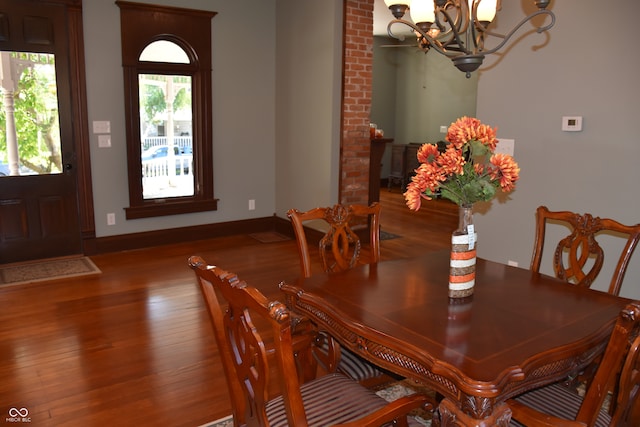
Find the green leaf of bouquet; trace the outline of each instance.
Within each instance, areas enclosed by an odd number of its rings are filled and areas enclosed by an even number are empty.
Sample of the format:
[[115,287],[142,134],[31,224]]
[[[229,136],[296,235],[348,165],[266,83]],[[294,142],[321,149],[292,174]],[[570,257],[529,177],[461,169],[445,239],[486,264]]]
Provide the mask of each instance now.
[[444,187],[442,187],[441,190],[441,197],[445,198],[459,205],[463,202],[459,196],[451,191]]
[[472,156],[475,157],[482,157],[486,156],[491,153],[490,152],[489,147],[488,147],[481,142],[477,140],[473,140],[469,142],[471,148]]
[[483,180],[479,182],[479,184],[482,189],[482,193],[483,201],[488,201],[492,199],[495,195],[497,189],[496,185],[491,182],[487,179],[488,180]]

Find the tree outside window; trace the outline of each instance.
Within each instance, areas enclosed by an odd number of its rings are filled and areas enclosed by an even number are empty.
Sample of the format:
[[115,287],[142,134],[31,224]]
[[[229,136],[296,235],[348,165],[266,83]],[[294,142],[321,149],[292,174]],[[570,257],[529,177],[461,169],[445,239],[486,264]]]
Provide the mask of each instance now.
[[14,52],[2,51],[0,55],[2,94],[0,102],[0,175],[11,175],[56,174],[62,172],[62,161],[55,66],[55,56],[51,54],[27,52]]

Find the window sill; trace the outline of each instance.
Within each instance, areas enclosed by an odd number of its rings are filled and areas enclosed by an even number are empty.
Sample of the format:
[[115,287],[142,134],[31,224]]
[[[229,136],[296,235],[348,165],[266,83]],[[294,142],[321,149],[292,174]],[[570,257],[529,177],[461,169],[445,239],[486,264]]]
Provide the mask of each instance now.
[[183,214],[217,210],[217,205],[218,199],[210,199],[212,200],[191,201],[160,201],[153,203],[125,208],[126,220]]

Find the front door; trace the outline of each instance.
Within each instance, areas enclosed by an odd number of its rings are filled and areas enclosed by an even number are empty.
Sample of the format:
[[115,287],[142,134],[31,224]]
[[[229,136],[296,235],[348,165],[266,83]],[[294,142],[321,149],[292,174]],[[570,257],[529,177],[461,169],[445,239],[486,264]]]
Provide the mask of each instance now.
[[0,77],[1,81],[0,136],[0,263],[64,256],[82,253],[82,238],[80,229],[71,89],[68,22],[65,5],[37,1],[3,0],[0,6]]

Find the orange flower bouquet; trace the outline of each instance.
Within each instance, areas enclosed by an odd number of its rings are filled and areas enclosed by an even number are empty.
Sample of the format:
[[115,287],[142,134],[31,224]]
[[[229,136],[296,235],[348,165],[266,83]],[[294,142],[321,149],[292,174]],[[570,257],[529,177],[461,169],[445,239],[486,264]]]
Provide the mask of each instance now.
[[447,142],[445,149],[440,151],[437,145],[428,143],[422,145],[417,154],[420,164],[404,195],[408,207],[416,211],[420,209],[422,199],[430,200],[439,193],[441,197],[448,199],[461,206],[471,206],[474,202],[491,200],[499,190],[507,194],[514,189],[520,170],[512,156],[494,152],[498,142],[495,129],[483,124],[477,118],[463,117],[450,125],[446,138]]

